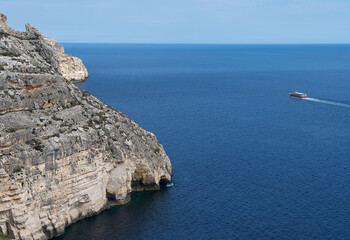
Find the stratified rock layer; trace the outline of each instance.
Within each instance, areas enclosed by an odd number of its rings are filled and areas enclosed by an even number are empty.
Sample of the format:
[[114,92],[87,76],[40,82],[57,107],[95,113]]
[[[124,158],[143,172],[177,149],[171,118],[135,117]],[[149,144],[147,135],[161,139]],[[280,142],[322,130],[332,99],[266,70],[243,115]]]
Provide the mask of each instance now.
[[[162,146],[153,134],[141,128],[133,121],[121,113],[106,105],[90,94],[81,90],[68,80],[82,69],[74,69],[68,61],[62,60],[63,48],[54,40],[42,36],[38,30],[27,23],[26,33],[16,32],[6,26],[6,16],[0,14],[0,233],[16,239],[49,239],[63,233],[66,227],[77,220],[97,213],[110,204],[121,204],[127,201],[132,191],[151,190],[159,189],[160,185],[171,182],[171,163]],[[59,68],[66,65],[70,69],[67,76]]]
[[[42,36],[39,30],[38,30],[28,23],[25,25],[26,29],[26,32],[22,32],[16,31],[10,28],[7,24],[7,18],[4,14],[0,14],[0,34],[10,35],[19,39],[20,40],[40,40],[40,44],[35,46],[39,47],[40,54],[43,55],[46,60],[54,69],[60,73],[68,80],[77,81],[81,81],[85,80],[88,76],[87,70],[81,60],[78,58],[64,53],[64,49],[55,39]],[[20,48],[16,50],[21,51],[16,54],[23,53]],[[15,51],[16,49],[11,49]]]

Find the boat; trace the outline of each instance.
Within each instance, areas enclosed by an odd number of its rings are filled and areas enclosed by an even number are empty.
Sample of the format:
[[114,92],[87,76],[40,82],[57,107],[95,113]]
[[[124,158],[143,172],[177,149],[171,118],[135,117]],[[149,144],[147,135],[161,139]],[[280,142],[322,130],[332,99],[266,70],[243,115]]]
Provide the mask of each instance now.
[[307,98],[307,94],[299,92],[295,92],[297,91],[290,93],[289,92],[290,97],[299,98]]

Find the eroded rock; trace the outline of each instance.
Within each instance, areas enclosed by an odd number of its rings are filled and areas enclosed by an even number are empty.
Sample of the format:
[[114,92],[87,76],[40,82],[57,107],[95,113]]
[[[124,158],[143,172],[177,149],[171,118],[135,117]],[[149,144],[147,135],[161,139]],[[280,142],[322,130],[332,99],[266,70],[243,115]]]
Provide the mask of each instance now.
[[[6,24],[6,16],[0,14],[0,233],[6,234],[16,239],[48,239],[62,234],[67,226],[82,218],[95,214],[106,208],[109,203],[120,204],[128,201],[130,192],[134,191],[159,189],[160,184],[170,182],[172,172],[171,163],[162,146],[153,134],[141,128],[125,115],[106,105],[90,94],[78,88],[67,79],[77,80],[77,76],[83,76],[84,69],[72,69],[77,58],[64,55],[63,47],[54,40],[42,36],[39,31],[30,25],[26,27],[27,31],[23,33],[12,30]],[[69,69],[66,76],[61,69]]]

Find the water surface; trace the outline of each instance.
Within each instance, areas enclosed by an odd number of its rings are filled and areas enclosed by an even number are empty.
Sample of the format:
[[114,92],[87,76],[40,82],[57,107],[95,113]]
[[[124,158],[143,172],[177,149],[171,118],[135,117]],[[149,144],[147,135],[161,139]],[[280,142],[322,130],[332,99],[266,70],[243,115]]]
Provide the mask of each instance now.
[[172,162],[174,187],[151,193],[134,194],[129,204],[106,211],[97,216],[79,222],[68,228],[63,239],[228,239],[350,239],[350,130],[350,109],[341,105],[328,104],[324,102],[290,99],[288,93],[292,91],[306,92],[313,99],[350,105],[350,45],[138,45],[116,44],[64,44],[68,53],[82,58],[90,74],[89,78],[79,86],[130,117],[142,127],[154,133],[163,145]]

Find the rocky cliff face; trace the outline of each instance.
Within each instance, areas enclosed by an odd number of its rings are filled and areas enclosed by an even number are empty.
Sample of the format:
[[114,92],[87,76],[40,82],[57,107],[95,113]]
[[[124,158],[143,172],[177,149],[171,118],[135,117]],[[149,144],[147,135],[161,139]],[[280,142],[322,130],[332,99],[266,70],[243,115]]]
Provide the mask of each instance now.
[[[7,24],[7,18],[4,14],[0,14],[0,34],[9,35],[18,39],[19,40],[25,40],[29,41],[38,40],[36,46],[39,52],[45,59],[56,71],[60,73],[68,80],[79,81],[83,81],[88,77],[88,73],[85,67],[80,59],[78,58],[64,53],[64,49],[55,39],[42,36],[39,30],[38,30],[28,23],[25,27],[26,27],[26,32],[22,32],[16,31],[10,28]],[[20,49],[12,48],[7,42],[3,42],[4,46],[14,55],[20,55],[24,53],[28,53],[28,49]],[[25,47],[30,47],[27,43]]]
[[131,191],[154,190],[159,189],[160,185],[171,182],[171,163],[162,146],[153,134],[139,127],[138,124],[114,109],[106,105],[90,94],[81,90],[68,80],[88,75],[79,59],[63,54],[63,48],[54,40],[42,36],[38,30],[28,24],[24,33],[11,30],[6,24],[6,17],[0,14],[0,235],[5,234],[16,239],[49,239],[63,233],[65,228],[77,220],[97,213],[110,204],[121,204],[127,202]]

